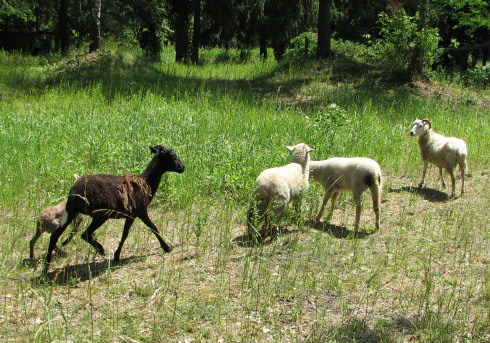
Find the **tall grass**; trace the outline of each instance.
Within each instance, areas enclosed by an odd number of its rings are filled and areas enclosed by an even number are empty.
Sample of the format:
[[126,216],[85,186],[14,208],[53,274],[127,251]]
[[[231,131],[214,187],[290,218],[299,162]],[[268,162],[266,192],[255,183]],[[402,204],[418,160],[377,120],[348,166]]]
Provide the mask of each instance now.
[[[203,65],[189,66],[172,63],[172,49],[165,50],[161,64],[150,64],[132,50],[120,49],[66,59],[56,55],[36,58],[0,52],[0,212],[0,252],[1,274],[0,336],[15,341],[91,340],[96,341],[350,341],[488,341],[488,228],[486,222],[489,152],[488,123],[488,90],[462,89],[452,98],[424,94],[402,86],[373,82],[364,65],[348,64],[340,57],[330,65],[314,62],[304,69],[260,61],[254,52],[250,60],[241,63],[236,52],[203,51]],[[150,210],[161,232],[177,249],[165,256],[142,223],[135,225],[122,252],[123,264],[112,267],[110,260],[96,256],[92,248],[78,237],[67,248],[68,256],[55,259],[52,270],[59,274],[52,284],[38,285],[36,277],[40,269],[24,264],[35,217],[41,208],[65,198],[73,180],[71,174],[141,172],[152,157],[147,146],[157,144],[172,146],[187,168],[183,175],[166,174]],[[314,150],[314,160],[337,156],[365,156],[378,160],[386,177],[381,231],[356,237],[351,232],[354,209],[349,196],[341,197],[331,224],[310,222],[322,192],[315,183],[303,200],[304,225],[295,226],[289,212],[278,222],[285,232],[269,245],[246,245],[239,239],[245,233],[245,214],[257,175],[265,168],[288,163],[290,156],[284,146],[306,141]],[[466,196],[447,202],[433,170],[428,191],[411,192],[422,172],[417,142],[407,135],[414,117],[430,118],[436,131],[467,140],[471,173]],[[112,221],[96,232],[108,252],[114,251],[121,233],[122,222]],[[369,228],[374,220],[367,196],[360,227]],[[48,243],[44,236],[35,248],[40,256]],[[487,102],[465,100],[479,95]]]

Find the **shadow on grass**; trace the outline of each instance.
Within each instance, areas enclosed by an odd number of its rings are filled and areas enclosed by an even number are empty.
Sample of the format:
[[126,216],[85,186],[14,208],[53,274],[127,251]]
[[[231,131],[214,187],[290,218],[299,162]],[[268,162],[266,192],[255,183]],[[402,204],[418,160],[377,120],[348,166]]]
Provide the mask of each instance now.
[[363,239],[375,233],[377,231],[353,231],[346,228],[346,227],[334,225],[327,222],[323,222],[315,220],[308,220],[304,224],[313,229],[324,232],[335,238],[342,239]]
[[47,273],[46,275],[41,275],[33,278],[31,283],[35,286],[45,284],[49,284],[62,286],[67,285],[74,285],[97,277],[107,271],[111,271],[119,268],[122,266],[135,262],[141,261],[148,256],[136,256],[122,259],[118,263],[111,260],[96,261],[89,263],[83,263],[72,265],[57,269]]
[[[211,92],[215,97],[226,94],[247,94],[258,99],[280,99],[282,103],[297,102],[302,106],[313,107],[323,104],[325,100],[318,97],[309,97],[300,101],[295,100],[297,94],[303,87],[315,81],[315,77],[322,73],[330,75],[328,82],[356,84],[355,91],[340,92],[343,98],[336,101],[350,102],[358,97],[358,93],[367,93],[371,96],[392,98],[397,97],[407,98],[409,94],[401,88],[399,84],[379,83],[384,77],[370,64],[339,54],[327,64],[307,63],[302,59],[298,62],[297,71],[291,75],[288,70],[292,67],[287,63],[279,64],[273,69],[255,77],[230,80],[225,77],[203,77],[182,72],[178,66],[152,63],[142,56],[137,57],[130,63],[121,53],[105,52],[101,51],[67,60],[62,60],[57,63],[57,68],[46,74],[47,78],[29,78],[29,75],[22,73],[8,80],[8,86],[22,92],[29,93],[33,90],[40,92],[67,86],[77,90],[88,90],[95,86],[100,87],[102,96],[109,100],[119,97],[133,97],[137,93],[154,92],[168,98],[180,98],[184,95],[200,94],[203,90]],[[280,76],[284,73],[290,75],[286,78]],[[346,90],[353,87],[347,86]]]
[[422,196],[426,200],[432,202],[448,202],[451,198],[445,193],[435,189],[423,187],[408,186],[404,186],[396,189],[391,188],[387,191],[395,193],[400,193],[404,192],[413,193]]
[[241,247],[257,247],[262,245],[266,245],[270,244],[280,237],[282,236],[286,236],[292,233],[293,231],[286,229],[288,228],[274,226],[265,233],[262,233],[261,236],[255,236],[251,234],[246,233],[242,235],[235,237],[232,241]]
[[392,321],[380,319],[371,327],[365,319],[354,317],[349,319],[341,325],[328,328],[324,331],[320,331],[313,341],[327,341],[333,338],[339,342],[365,342],[369,343],[373,342],[389,342],[396,341],[397,333],[402,333],[409,336],[415,333],[418,329],[417,325],[410,320],[404,317],[399,317]]

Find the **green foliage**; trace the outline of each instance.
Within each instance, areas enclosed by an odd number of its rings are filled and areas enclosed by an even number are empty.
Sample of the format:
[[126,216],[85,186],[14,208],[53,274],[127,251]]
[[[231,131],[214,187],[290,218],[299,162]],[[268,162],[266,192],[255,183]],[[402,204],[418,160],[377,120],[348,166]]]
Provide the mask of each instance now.
[[349,120],[346,115],[346,111],[336,104],[332,103],[327,106],[326,109],[319,111],[319,113],[311,118],[307,115],[306,118],[310,122],[312,127],[316,130],[319,135],[323,137],[328,137],[329,142],[332,143],[336,135],[340,132],[339,128],[349,123]]
[[457,0],[451,1],[435,0],[436,7],[440,10],[444,8],[450,7],[451,18],[456,21],[452,29],[463,29],[466,34],[477,41],[485,41],[484,37],[477,37],[478,33],[485,29],[487,33],[490,31],[490,4],[484,0]]
[[313,32],[305,32],[295,37],[291,40],[289,44],[289,48],[286,52],[284,56],[284,63],[288,64],[297,65],[301,65],[307,60],[315,58],[316,54],[318,38],[317,37],[317,33]]
[[442,79],[445,81],[456,83],[466,86],[484,90],[489,88],[490,84],[490,69],[486,66],[480,66],[476,66],[463,71],[459,70],[445,70],[440,67],[435,75],[435,79]]
[[438,47],[439,37],[436,29],[427,28],[420,30],[417,27],[418,16],[414,17],[407,16],[404,10],[400,10],[391,18],[385,13],[379,14],[379,23],[382,25],[381,34],[383,41],[379,43],[378,48],[381,64],[391,72],[393,76],[402,80],[407,80],[419,73],[425,74],[440,55],[441,51]]

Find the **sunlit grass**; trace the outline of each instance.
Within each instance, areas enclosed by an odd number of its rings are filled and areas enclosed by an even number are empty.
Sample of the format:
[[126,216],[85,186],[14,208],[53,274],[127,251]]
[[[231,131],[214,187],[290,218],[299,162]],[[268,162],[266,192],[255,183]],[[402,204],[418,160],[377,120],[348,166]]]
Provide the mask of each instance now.
[[[98,55],[63,58],[57,55],[33,58],[17,54],[0,53],[0,236],[0,288],[0,336],[16,341],[92,340],[97,341],[315,341],[488,341],[488,229],[487,224],[489,147],[487,91],[460,88],[449,98],[395,84],[385,87],[349,69],[347,75],[336,69],[346,61],[314,62],[306,68],[286,68],[273,61],[261,62],[255,51],[247,61],[239,61],[239,51],[202,51],[202,66],[175,64],[170,47],[162,54],[162,63],[150,64],[132,49],[107,50]],[[63,199],[73,183],[72,174],[142,172],[151,158],[148,145],[170,145],[186,166],[184,174],[166,174],[149,212],[164,237],[176,247],[172,254],[163,254],[152,234],[137,220],[122,251],[123,264],[114,266],[78,237],[66,248],[68,255],[55,258],[51,270],[60,272],[54,284],[38,284],[39,269],[24,263],[38,210]],[[333,156],[367,156],[380,162],[385,181],[380,232],[355,237],[352,231],[354,212],[351,195],[341,196],[330,225],[311,222],[322,192],[313,182],[303,201],[304,225],[296,226],[292,210],[277,222],[284,232],[268,246],[244,245],[245,215],[256,177],[263,169],[288,163],[290,154],[283,146],[305,141],[315,149],[312,159],[324,159]],[[417,141],[407,135],[414,117],[429,118],[436,132],[465,139],[469,148],[469,164],[472,176],[467,179],[467,193],[459,199],[447,200],[447,189],[441,189],[435,167],[429,171],[427,189],[413,190],[423,172]],[[110,257],[121,237],[123,221],[111,221],[96,232]],[[360,228],[371,229],[374,219],[369,197],[365,196]],[[36,254],[42,257],[49,239],[46,234],[36,244]],[[485,95],[478,101],[466,101],[477,94]]]

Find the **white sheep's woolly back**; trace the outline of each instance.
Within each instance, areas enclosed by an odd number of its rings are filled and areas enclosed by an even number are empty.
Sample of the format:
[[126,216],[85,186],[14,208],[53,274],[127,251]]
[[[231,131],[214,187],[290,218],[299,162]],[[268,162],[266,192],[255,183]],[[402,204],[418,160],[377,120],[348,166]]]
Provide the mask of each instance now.
[[376,218],[376,229],[380,228],[380,215],[379,211],[382,192],[382,176],[381,169],[378,163],[372,159],[361,157],[348,158],[342,157],[334,157],[329,159],[321,161],[312,161],[309,163],[310,167],[310,176],[315,181],[320,183],[325,192],[321,207],[315,219],[320,220],[327,202],[331,199],[331,206],[328,218],[331,218],[334,208],[336,200],[340,192],[352,192],[356,208],[355,230],[358,231],[361,212],[361,195],[366,189],[370,189],[373,202],[373,208]]

